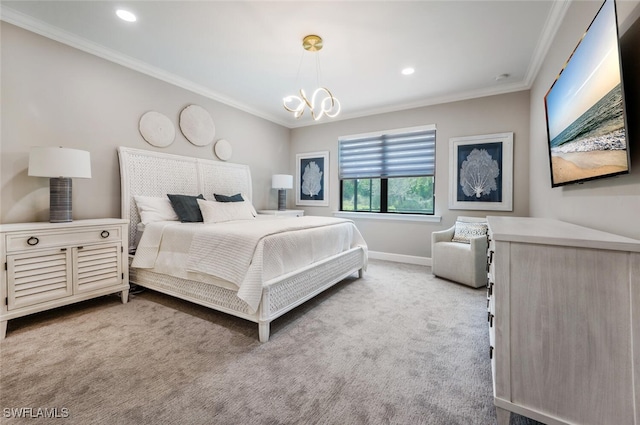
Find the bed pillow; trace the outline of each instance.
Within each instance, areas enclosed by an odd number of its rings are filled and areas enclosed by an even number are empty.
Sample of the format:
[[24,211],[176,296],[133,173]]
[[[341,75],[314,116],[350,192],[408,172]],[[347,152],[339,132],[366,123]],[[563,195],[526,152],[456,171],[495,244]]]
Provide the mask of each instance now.
[[169,199],[165,197],[135,196],[134,197],[141,221],[145,225],[153,222],[162,221],[177,221],[179,219]]
[[214,198],[219,202],[245,202],[248,206],[252,213],[253,217],[257,217],[257,212],[252,204],[248,199],[248,197],[241,193],[229,196],[225,195],[217,194],[214,193]]
[[244,202],[250,210],[253,216],[253,217],[257,217],[258,214],[255,208],[252,203],[246,195],[242,194],[240,195],[244,198]]
[[168,197],[172,205],[174,210],[181,222],[203,222],[203,218],[198,204],[197,199],[204,199],[203,195],[201,194],[197,196],[173,194],[167,194]]
[[453,242],[467,243],[468,244],[470,243],[470,239],[475,237],[487,235],[488,227],[487,223],[473,222],[468,222],[456,221],[454,235],[452,239]]
[[245,201],[243,197],[240,193],[230,196],[225,195],[217,194],[214,193],[215,200],[219,202],[240,202]]
[[250,206],[246,201],[242,202],[226,202],[210,201],[199,199],[197,202],[200,208],[205,223],[217,223],[235,220],[247,220],[254,219]]

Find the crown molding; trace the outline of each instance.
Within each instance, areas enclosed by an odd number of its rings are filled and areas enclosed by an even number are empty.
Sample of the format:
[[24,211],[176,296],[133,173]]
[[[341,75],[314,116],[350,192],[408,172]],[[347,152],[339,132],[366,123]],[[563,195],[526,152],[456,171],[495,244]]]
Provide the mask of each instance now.
[[258,117],[289,128],[290,123],[257,110],[249,106],[231,99],[203,86],[128,56],[51,25],[3,5],[0,9],[0,20],[77,49],[152,77],[208,98]]
[[462,92],[443,96],[431,97],[415,102],[399,104],[392,106],[368,109],[365,111],[350,113],[341,113],[339,116],[328,121],[309,123],[293,123],[288,126],[291,128],[298,128],[316,125],[329,124],[333,122],[365,117],[389,113],[398,112],[425,107],[491,96],[511,93],[530,89],[524,82],[516,82],[514,83],[503,83],[498,86]]
[[523,80],[512,83],[502,83],[486,88],[447,95],[427,98],[420,101],[358,111],[350,113],[344,111],[339,116],[329,121],[315,122],[287,119],[260,111],[250,106],[232,99],[194,82],[163,70],[53,26],[3,5],[0,8],[0,20],[4,21],[45,37],[96,56],[168,83],[290,129],[323,124],[374,115],[396,112],[411,109],[508,93],[530,89],[539,71],[572,0],[561,0],[553,2],[542,32]]
[[548,53],[554,38],[562,23],[572,0],[562,0],[553,2],[542,32],[535,49],[528,68],[524,81],[527,88],[531,88],[535,79],[538,74],[546,56]]

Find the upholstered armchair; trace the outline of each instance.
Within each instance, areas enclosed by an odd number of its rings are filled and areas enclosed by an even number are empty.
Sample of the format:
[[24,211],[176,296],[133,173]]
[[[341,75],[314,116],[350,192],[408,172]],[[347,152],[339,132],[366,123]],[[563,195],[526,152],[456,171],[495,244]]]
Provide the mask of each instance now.
[[456,224],[447,230],[432,232],[432,273],[437,276],[476,288],[487,285],[487,272],[486,268],[487,260],[487,222],[485,218],[459,216],[456,220]]

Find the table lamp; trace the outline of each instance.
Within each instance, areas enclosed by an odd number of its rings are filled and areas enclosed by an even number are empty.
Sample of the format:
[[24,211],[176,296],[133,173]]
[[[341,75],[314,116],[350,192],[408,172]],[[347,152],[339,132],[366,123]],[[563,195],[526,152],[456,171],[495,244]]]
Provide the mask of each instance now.
[[59,147],[35,147],[30,150],[28,176],[50,177],[50,222],[55,223],[72,222],[72,178],[91,178],[90,152],[86,151]]
[[288,175],[278,174],[272,176],[272,189],[278,189],[278,211],[286,210],[286,189],[293,189],[293,175]]

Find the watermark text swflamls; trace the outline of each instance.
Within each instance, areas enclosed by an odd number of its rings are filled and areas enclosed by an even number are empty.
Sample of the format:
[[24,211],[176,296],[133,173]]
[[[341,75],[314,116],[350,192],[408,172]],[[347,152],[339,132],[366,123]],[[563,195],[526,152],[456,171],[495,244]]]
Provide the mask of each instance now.
[[68,418],[70,415],[69,409],[65,407],[59,408],[45,408],[23,407],[17,408],[4,408],[1,415],[5,418],[23,418],[36,419],[40,418],[57,419],[61,419]]

